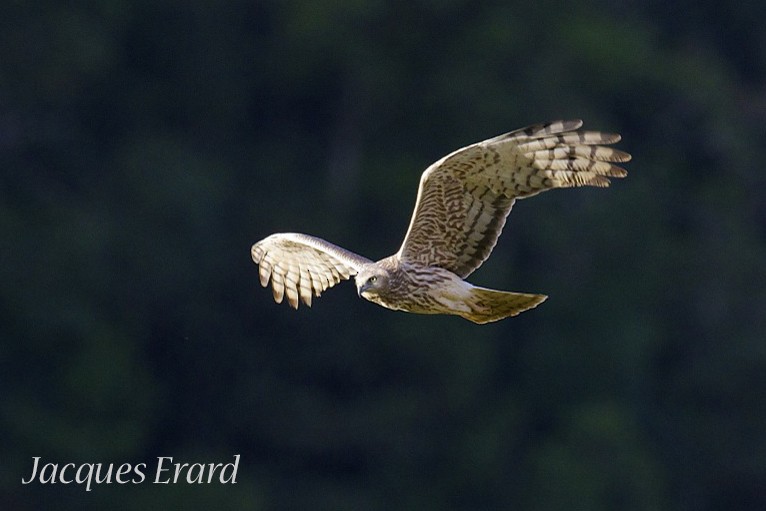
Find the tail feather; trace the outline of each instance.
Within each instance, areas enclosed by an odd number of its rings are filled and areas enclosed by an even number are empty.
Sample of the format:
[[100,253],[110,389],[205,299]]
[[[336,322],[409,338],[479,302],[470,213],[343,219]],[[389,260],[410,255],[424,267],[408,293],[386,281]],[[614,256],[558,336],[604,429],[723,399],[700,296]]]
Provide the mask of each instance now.
[[472,311],[459,314],[464,318],[478,324],[482,324],[497,321],[509,317],[515,316],[520,313],[535,307],[547,299],[546,295],[509,292],[494,290],[478,287],[474,287],[471,291],[471,298],[467,301]]

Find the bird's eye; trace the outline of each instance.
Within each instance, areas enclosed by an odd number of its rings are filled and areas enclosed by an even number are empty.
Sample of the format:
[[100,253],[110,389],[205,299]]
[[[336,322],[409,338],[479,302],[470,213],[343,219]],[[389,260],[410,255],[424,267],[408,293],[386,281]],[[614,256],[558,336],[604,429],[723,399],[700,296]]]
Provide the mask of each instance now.
[[377,280],[377,276],[373,276],[368,279],[368,283],[375,283]]

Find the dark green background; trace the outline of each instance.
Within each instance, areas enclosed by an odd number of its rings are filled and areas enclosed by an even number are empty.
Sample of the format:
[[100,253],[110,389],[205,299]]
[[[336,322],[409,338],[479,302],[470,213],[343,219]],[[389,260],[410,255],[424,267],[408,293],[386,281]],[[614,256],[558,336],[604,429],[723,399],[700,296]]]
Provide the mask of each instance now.
[[[728,510],[766,507],[766,3],[631,1],[219,1],[7,1],[0,3],[0,502],[2,509],[527,510]],[[396,251],[409,221],[420,173],[428,164],[456,148],[533,122],[572,117],[585,119],[587,128],[623,133],[619,148],[633,153],[629,176],[606,190],[563,190],[517,203],[491,260],[470,279],[478,285],[551,295],[541,308],[499,323],[478,327],[458,318],[417,316],[387,311],[357,298],[352,284],[344,283],[297,312],[273,303],[270,292],[259,287],[250,244],[275,231],[307,231],[375,259]],[[240,453],[238,485],[102,485],[87,493],[82,486],[21,486],[35,455],[52,462],[150,463],[166,455],[180,461],[225,462]]]

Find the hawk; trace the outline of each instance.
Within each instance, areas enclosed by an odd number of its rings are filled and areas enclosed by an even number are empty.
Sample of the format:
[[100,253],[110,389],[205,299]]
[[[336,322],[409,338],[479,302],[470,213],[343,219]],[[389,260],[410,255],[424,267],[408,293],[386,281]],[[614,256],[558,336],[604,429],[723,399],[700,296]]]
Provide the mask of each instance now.
[[300,301],[310,307],[313,297],[354,275],[359,296],[390,309],[423,314],[452,314],[480,324],[498,321],[535,307],[546,299],[545,295],[500,291],[475,286],[464,280],[490,256],[515,201],[550,189],[584,186],[607,187],[611,178],[626,177],[626,170],[612,163],[630,161],[630,154],[603,145],[619,142],[620,135],[595,131],[576,131],[583,125],[580,119],[533,125],[458,149],[429,166],[421,176],[414,212],[402,245],[395,254],[375,262],[316,237],[297,233],[280,233],[271,235],[253,245],[251,251],[254,262],[259,265],[260,283],[266,288],[270,281],[275,301],[280,304],[285,296],[292,307],[297,309]]

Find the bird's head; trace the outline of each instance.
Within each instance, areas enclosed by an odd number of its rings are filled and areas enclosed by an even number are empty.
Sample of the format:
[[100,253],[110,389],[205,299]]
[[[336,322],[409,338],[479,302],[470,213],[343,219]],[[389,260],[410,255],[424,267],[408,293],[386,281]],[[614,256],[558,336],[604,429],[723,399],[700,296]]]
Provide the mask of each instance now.
[[362,270],[356,275],[355,280],[359,296],[374,302],[379,297],[386,294],[389,284],[389,273],[383,268],[372,266]]

